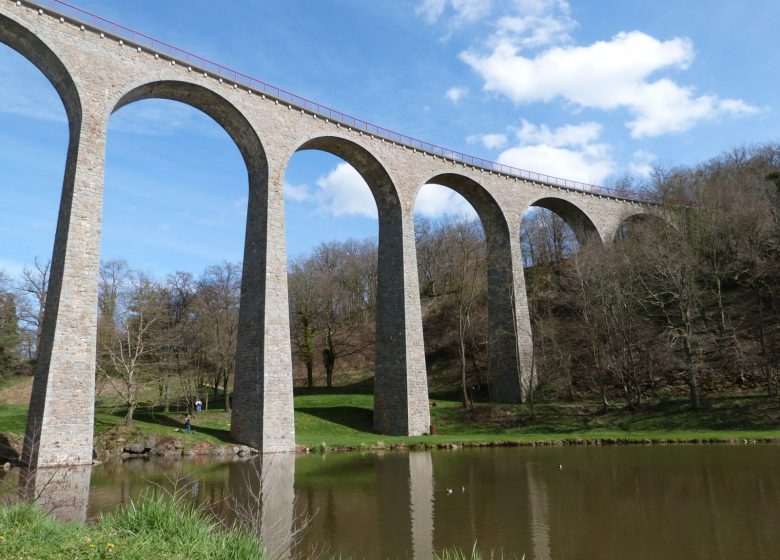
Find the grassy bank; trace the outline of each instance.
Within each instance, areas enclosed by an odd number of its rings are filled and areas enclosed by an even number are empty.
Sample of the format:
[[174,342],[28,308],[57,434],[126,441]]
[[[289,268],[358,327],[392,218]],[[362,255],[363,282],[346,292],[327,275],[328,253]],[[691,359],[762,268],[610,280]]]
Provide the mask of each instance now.
[[45,514],[33,504],[23,503],[0,507],[0,557],[11,559],[96,559],[113,558],[131,560],[200,558],[261,560],[266,557],[258,540],[251,535],[238,529],[221,530],[201,513],[191,508],[177,506],[174,502],[164,498],[150,498],[130,505],[111,515],[104,516],[95,524],[86,526],[78,523],[62,523]]
[[[780,399],[761,396],[734,396],[707,399],[701,411],[691,410],[687,400],[683,399],[647,403],[636,412],[617,404],[604,413],[596,402],[538,404],[532,417],[527,406],[479,404],[469,410],[462,408],[455,395],[440,394],[431,400],[431,420],[437,436],[395,437],[374,433],[372,425],[373,396],[369,386],[354,385],[330,390],[297,390],[295,397],[296,442],[311,448],[366,448],[402,445],[428,445],[555,442],[596,441],[607,442],[759,440],[780,438]],[[184,450],[202,442],[217,446],[232,443],[229,432],[231,418],[222,409],[213,409],[197,414],[193,423],[194,433],[188,435],[175,431],[183,428],[184,412],[168,412],[138,409],[133,430],[123,428],[124,409],[109,399],[100,399],[96,406],[95,433],[97,447],[119,440],[126,443],[151,437],[175,437],[183,439]],[[22,434],[26,419],[26,406],[22,404],[3,404],[0,408],[0,433]]]

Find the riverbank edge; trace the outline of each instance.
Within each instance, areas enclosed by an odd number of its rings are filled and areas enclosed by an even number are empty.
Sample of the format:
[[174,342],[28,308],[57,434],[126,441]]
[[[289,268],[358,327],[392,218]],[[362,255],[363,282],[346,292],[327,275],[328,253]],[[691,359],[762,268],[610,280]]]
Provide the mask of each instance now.
[[[297,444],[295,450],[298,455],[322,453],[397,452],[436,450],[449,450],[487,448],[560,447],[585,446],[601,447],[622,446],[701,445],[747,445],[754,444],[775,445],[780,444],[780,435],[769,437],[653,437],[626,437],[618,438],[592,437],[535,439],[479,440],[459,440],[458,436],[444,436],[449,441],[435,442],[406,441],[387,443],[381,442],[347,445],[342,444],[328,445],[324,442],[318,445]],[[134,460],[152,457],[163,457],[182,460],[198,456],[228,459],[232,457],[245,458],[258,455],[258,450],[245,445],[231,444],[217,447],[201,440],[189,447],[184,439],[168,438],[165,448],[151,447],[147,444],[140,444],[144,449],[138,449],[139,444],[111,449],[96,448],[94,464],[115,460]],[[19,466],[18,461],[12,458],[3,458],[2,468],[7,469]]]

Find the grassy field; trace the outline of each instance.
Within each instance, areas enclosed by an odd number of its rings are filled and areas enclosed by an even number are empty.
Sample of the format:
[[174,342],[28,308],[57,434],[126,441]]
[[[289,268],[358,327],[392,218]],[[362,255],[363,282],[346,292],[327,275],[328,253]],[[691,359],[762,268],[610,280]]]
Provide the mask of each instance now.
[[[295,422],[297,443],[313,448],[359,448],[422,444],[428,445],[591,440],[643,441],[648,440],[731,440],[780,438],[780,399],[768,399],[762,396],[722,397],[707,399],[701,411],[692,411],[685,399],[645,404],[639,411],[631,411],[618,404],[604,414],[597,403],[555,404],[537,404],[535,417],[531,417],[527,406],[499,405],[493,408],[484,402],[467,411],[459,404],[456,394],[437,394],[431,401],[431,420],[438,435],[415,437],[394,437],[374,433],[372,426],[373,395],[369,386],[357,384],[333,389],[295,390]],[[129,431],[123,427],[124,409],[109,398],[100,398],[96,405],[95,432],[97,445],[120,438],[128,442],[153,436],[174,436],[184,438],[186,447],[201,441],[219,445],[233,442],[229,436],[230,418],[223,410],[214,408],[196,415],[193,425],[194,433],[189,436],[177,431],[183,428],[184,412],[163,412],[140,409],[136,412],[134,429]],[[23,433],[26,417],[26,405],[0,403],[0,433]]]

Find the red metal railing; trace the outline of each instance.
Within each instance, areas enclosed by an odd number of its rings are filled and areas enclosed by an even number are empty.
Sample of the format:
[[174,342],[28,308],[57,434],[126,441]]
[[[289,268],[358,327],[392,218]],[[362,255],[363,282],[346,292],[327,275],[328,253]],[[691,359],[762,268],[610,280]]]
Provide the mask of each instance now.
[[[466,154],[427,142],[369,123],[262,81],[129,28],[60,0],[24,0],[26,4],[48,9],[54,14],[88,26],[122,40],[190,66],[196,69],[230,81],[348,126],[421,151],[487,170],[567,189],[627,200],[656,204],[660,202],[656,197],[623,189],[614,189],[534,172],[517,168]],[[686,200],[680,203],[686,205]]]

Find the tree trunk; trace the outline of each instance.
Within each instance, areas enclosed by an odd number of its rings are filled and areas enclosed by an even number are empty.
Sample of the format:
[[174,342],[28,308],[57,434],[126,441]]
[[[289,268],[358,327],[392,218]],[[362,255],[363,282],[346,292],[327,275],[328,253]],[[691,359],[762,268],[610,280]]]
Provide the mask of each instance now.
[[323,363],[326,373],[326,385],[328,389],[332,388],[332,381],[336,358],[335,352],[333,348],[333,342],[332,335],[330,331],[326,337],[326,344],[323,353]]
[[125,418],[125,425],[128,429],[133,427],[133,416],[137,405],[134,403],[130,403],[132,404],[128,404],[128,409]]
[[170,411],[170,381],[167,375],[164,381],[164,412],[167,413]]
[[231,413],[230,399],[229,390],[229,381],[230,375],[226,370],[223,377],[223,384],[224,392],[225,404],[224,408],[226,413]]
[[460,312],[458,319],[458,329],[460,361],[460,372],[462,391],[463,408],[467,408],[471,405],[467,389],[466,374],[465,336],[465,330],[463,314]]

